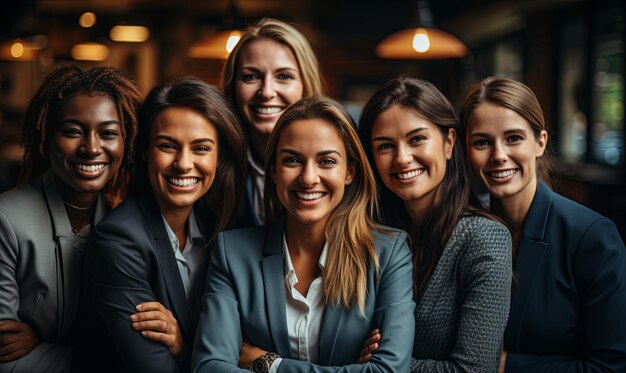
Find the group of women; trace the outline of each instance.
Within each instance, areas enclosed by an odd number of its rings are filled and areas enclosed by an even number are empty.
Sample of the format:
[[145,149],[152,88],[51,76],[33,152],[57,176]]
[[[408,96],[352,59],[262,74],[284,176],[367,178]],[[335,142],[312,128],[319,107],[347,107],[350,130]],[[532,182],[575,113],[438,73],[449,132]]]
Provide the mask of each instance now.
[[[143,102],[131,77],[113,67],[84,70],[69,64],[50,73],[27,109],[24,130],[24,160],[19,186],[0,196],[0,372],[124,371],[137,372],[234,372],[241,369],[259,372],[563,372],[626,371],[626,250],[613,222],[551,191],[545,152],[549,144],[547,128],[536,96],[522,83],[506,78],[490,77],[470,87],[462,103],[460,117],[443,94],[429,82],[402,76],[385,82],[365,106],[358,127],[340,103],[320,95],[322,87],[317,60],[307,40],[292,25],[266,18],[249,27],[225,63],[223,95],[215,88],[191,77],[154,87]],[[471,174],[490,194],[489,207],[482,206],[470,185]]]

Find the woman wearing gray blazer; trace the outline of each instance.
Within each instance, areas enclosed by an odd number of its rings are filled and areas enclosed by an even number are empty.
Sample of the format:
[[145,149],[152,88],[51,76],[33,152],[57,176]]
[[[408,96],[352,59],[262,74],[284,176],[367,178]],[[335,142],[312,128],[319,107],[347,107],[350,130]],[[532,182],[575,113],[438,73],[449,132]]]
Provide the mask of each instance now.
[[[200,322],[197,330],[193,363],[193,372],[234,372],[244,367],[256,372],[401,372],[408,370],[414,327],[410,254],[405,233],[375,225],[372,220],[376,207],[375,181],[350,116],[338,103],[323,97],[303,99],[287,109],[278,121],[270,139],[266,160],[266,206],[274,220],[272,225],[222,232],[212,253]],[[366,364],[358,364],[360,345],[374,327],[387,330],[380,348]]]
[[[389,81],[376,92],[364,109],[360,124],[361,137],[370,158],[375,165],[381,188],[385,222],[411,232],[416,296],[415,324],[416,330],[410,372],[495,372],[498,366],[504,331],[508,315],[512,279],[511,238],[507,228],[489,217],[470,193],[466,160],[462,145],[461,133],[457,132],[458,122],[452,106],[442,93],[430,83],[415,78],[399,77]],[[378,340],[391,331],[382,329],[366,341],[362,356],[366,357],[379,344],[382,349],[385,343]]]
[[139,93],[131,78],[115,68],[99,68],[83,71],[75,65],[66,65],[52,72],[43,83],[28,107],[24,124],[24,160],[20,178],[24,183],[0,196],[0,372],[60,372],[69,370],[71,350],[69,346],[78,303],[84,242],[93,225],[100,221],[109,208],[102,193],[103,188],[116,193],[123,187],[132,154],[130,143],[136,131],[135,109],[139,101]]

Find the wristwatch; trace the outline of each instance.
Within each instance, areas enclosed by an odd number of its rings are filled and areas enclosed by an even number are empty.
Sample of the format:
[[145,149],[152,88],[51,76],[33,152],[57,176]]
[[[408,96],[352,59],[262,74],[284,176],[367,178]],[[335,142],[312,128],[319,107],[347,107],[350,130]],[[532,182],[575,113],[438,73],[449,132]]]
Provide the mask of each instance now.
[[268,373],[273,363],[276,359],[280,357],[277,353],[269,352],[260,356],[253,361],[250,366],[249,370],[256,373]]

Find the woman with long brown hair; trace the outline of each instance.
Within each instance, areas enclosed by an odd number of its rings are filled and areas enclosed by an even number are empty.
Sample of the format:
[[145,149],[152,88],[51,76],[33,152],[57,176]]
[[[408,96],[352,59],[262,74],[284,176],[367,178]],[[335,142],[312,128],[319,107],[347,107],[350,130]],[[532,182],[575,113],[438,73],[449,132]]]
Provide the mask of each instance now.
[[[429,82],[409,77],[398,77],[387,82],[377,91],[364,108],[361,118],[360,133],[370,160],[375,164],[382,196],[383,222],[410,232],[414,269],[416,335],[413,348],[411,372],[454,372],[458,371],[493,372],[497,369],[504,330],[508,314],[512,275],[510,234],[505,226],[490,218],[470,192],[466,161],[458,128],[458,120],[450,103],[440,91]],[[392,331],[382,329],[365,343],[369,346]],[[367,346],[361,354],[366,358],[371,349]],[[378,342],[381,349],[385,342]]]
[[[237,366],[259,372],[309,372],[368,371],[402,372],[408,369],[414,327],[410,254],[405,233],[376,225],[372,219],[377,209],[375,181],[351,118],[341,105],[327,98],[314,97],[301,100],[288,108],[279,120],[270,139],[266,157],[266,204],[272,223],[266,226],[222,232],[212,255],[202,313],[196,337],[193,370],[197,372],[233,372]],[[389,331],[382,339],[382,346],[366,364],[357,364],[361,345],[373,327]]]
[[139,116],[140,128],[137,138],[137,158],[130,197],[108,215],[92,233],[85,256],[84,316],[73,367],[78,371],[137,372],[169,372],[188,371],[192,346],[208,264],[209,252],[214,236],[225,227],[237,205],[242,189],[243,171],[245,167],[245,139],[233,109],[216,88],[194,78],[187,78],[160,85],[152,90],[141,107]]
[[471,86],[463,101],[461,115],[466,128],[469,160],[475,174],[489,192],[491,210],[508,223],[512,230],[517,284],[511,300],[511,310],[506,330],[500,372],[592,372],[601,371],[626,372],[626,250],[614,224],[608,219],[550,190],[549,163],[545,154],[548,144],[548,129],[539,102],[530,88],[520,82],[505,77],[489,77]]

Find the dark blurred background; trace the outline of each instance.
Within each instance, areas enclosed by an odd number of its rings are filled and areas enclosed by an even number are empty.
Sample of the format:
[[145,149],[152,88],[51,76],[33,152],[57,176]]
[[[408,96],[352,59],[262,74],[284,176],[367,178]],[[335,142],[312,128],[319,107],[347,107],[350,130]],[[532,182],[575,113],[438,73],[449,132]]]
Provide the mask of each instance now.
[[[52,67],[68,61],[77,62],[84,67],[110,65],[124,68],[133,73],[144,95],[158,82],[191,74],[219,86],[223,60],[189,57],[188,48],[221,29],[250,23],[268,15],[296,23],[311,42],[319,57],[325,82],[325,93],[341,101],[357,116],[362,105],[386,77],[407,74],[431,81],[445,93],[457,108],[467,85],[489,75],[507,75],[527,83],[538,96],[551,127],[552,148],[563,194],[611,218],[626,238],[626,174],[624,124],[624,58],[625,40],[624,23],[625,7],[622,1],[544,0],[478,0],[474,1],[432,0],[430,6],[436,26],[459,37],[470,50],[464,58],[428,60],[391,60],[378,58],[374,51],[377,44],[387,36],[411,25],[417,6],[415,0],[192,0],[22,0],[2,3],[0,16],[0,192],[14,186],[22,153],[20,146],[22,117],[27,103]],[[149,31],[148,40],[136,43],[112,41],[110,31],[116,25],[141,25]],[[101,61],[76,60],[72,53],[73,46],[87,42],[99,43],[108,49]],[[92,12],[96,18],[92,27],[82,27],[78,21],[85,12]]]

